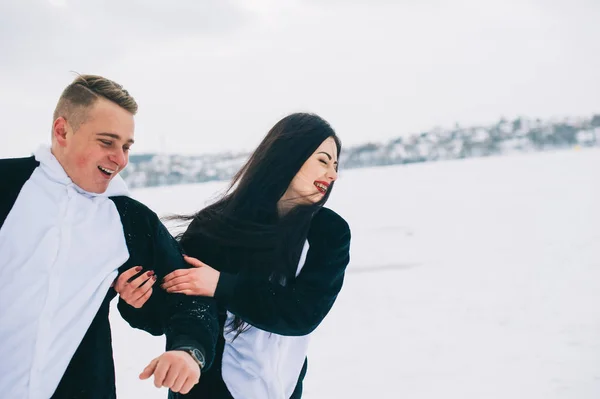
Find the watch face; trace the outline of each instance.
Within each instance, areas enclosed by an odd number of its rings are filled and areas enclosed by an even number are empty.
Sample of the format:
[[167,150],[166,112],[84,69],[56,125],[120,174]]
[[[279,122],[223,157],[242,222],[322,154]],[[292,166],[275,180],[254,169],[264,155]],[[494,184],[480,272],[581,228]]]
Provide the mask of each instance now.
[[199,363],[203,366],[205,362],[204,357],[201,351],[197,349],[192,349],[191,351],[193,356],[196,358]]

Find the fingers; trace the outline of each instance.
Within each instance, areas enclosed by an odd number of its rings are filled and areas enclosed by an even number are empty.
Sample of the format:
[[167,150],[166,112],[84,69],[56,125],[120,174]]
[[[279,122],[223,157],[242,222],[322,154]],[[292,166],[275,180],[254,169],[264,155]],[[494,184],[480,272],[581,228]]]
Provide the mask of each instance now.
[[186,282],[184,283],[183,283],[171,285],[167,288],[163,287],[168,292],[172,292],[184,290],[191,290],[195,287],[192,283]]
[[152,282],[143,286],[144,288],[148,286],[147,290],[142,295],[142,296],[132,301],[130,305],[134,307],[139,309],[140,308],[144,305],[151,296],[153,291],[152,289],[152,285],[156,282],[156,276],[151,277]]
[[115,290],[119,293],[124,289],[128,282],[134,275],[138,273],[142,270],[142,266],[135,266],[122,273],[118,278],[115,285]]
[[137,296],[136,301],[150,292],[151,295],[152,287],[154,285],[157,280],[156,274],[152,276],[139,287],[133,292],[135,292]]
[[188,377],[185,382],[181,390],[180,389],[180,393],[185,394],[189,393],[189,392],[199,381],[200,380],[192,377]]
[[199,378],[194,375],[194,373],[190,373],[185,367],[180,367],[176,369],[174,365],[168,370],[168,375],[163,384],[163,387],[168,387],[171,391],[186,394],[199,382]]
[[182,373],[180,373],[177,378],[173,385],[170,387],[171,391],[175,392],[188,393],[186,392],[181,392],[181,391],[185,384],[187,379],[186,375]]
[[140,379],[144,380],[149,378],[154,372],[158,363],[159,358],[155,358],[155,359],[151,361],[149,365],[145,368],[139,376]]
[[154,383],[155,387],[159,388],[163,386],[168,371],[171,365],[170,362],[166,361],[159,361],[157,366],[154,372]]
[[155,275],[153,271],[149,271],[142,274],[138,277],[127,284],[131,287],[131,288],[136,289],[141,287],[149,280]]
[[189,274],[184,276],[174,278],[169,280],[163,280],[163,284],[161,285],[163,289],[167,289],[175,286],[181,284],[187,283],[191,283],[193,280],[193,275]]
[[167,371],[166,375],[162,384],[163,387],[172,388],[175,383],[175,382],[180,375],[181,374],[181,368],[178,364],[172,363],[168,370]]
[[202,295],[197,293],[193,290],[189,289],[184,289],[186,290],[169,291],[167,292],[174,294],[182,294],[190,296],[190,295],[195,296],[202,296]]
[[[117,283],[120,287],[117,291],[122,299],[131,306],[137,308],[141,308],[151,295],[152,293],[152,287],[156,281],[156,276],[153,271],[148,271],[131,281],[123,283],[125,277],[125,273],[118,279],[121,280]],[[141,266],[133,269],[136,270]]]
[[189,264],[195,267],[198,267],[207,266],[206,264],[196,258],[190,257],[186,255],[184,255],[184,260]]
[[164,277],[163,282],[167,282],[178,277],[186,276],[192,269],[179,269],[170,273]]

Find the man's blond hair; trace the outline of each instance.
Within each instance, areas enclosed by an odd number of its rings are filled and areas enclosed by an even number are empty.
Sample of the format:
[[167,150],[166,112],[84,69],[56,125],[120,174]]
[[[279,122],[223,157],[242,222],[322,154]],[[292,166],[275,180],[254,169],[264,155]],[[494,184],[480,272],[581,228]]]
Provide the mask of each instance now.
[[113,81],[98,75],[78,75],[76,79],[63,90],[53,115],[53,121],[60,117],[64,117],[76,132],[79,127],[87,118],[87,112],[91,107],[99,98],[103,98],[113,102],[134,115],[137,113],[138,105],[134,99],[123,86]]

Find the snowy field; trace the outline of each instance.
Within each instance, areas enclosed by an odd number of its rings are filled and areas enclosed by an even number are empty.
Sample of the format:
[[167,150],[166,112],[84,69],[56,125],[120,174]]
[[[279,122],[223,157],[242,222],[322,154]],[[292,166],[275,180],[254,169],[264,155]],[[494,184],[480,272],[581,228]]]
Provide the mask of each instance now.
[[[600,397],[600,178],[600,149],[583,150],[343,171],[328,205],[349,221],[353,234],[351,261],[343,289],[330,315],[316,331],[311,344],[304,398],[313,399],[369,398],[437,399],[441,398],[504,399],[595,399]],[[166,398],[166,389],[156,389],[150,381],[139,381],[137,376],[151,359],[163,352],[164,340],[130,329],[115,311],[111,312],[119,399]],[[138,190],[133,195],[163,216],[173,212],[193,212],[226,186],[223,182]]]

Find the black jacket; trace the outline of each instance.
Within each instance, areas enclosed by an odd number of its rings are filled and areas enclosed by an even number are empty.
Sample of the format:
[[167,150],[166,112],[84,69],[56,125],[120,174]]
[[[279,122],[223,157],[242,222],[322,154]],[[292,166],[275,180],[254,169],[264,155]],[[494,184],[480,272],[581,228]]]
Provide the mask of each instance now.
[[[167,294],[156,285],[147,303],[140,309],[135,309],[120,300],[118,306],[121,315],[134,327],[146,330],[154,335],[166,334],[168,351],[185,346],[195,346],[203,351],[209,368],[215,355],[215,347],[219,329],[214,299]],[[62,399],[96,398],[101,399],[116,398],[115,379],[109,319],[109,303],[117,294],[111,287],[72,359],[52,398]],[[127,262],[119,268],[119,274],[134,266],[141,265],[145,271],[154,270],[159,280],[173,270],[189,267],[183,260],[178,244],[164,227],[155,213],[142,204],[128,197],[113,197],[113,201],[120,215],[130,256]],[[34,158],[0,159],[0,229],[13,206],[22,187],[39,164]]]
[[[223,331],[227,311],[237,315],[246,322],[263,330],[281,335],[298,336],[309,334],[320,324],[332,307],[342,286],[346,267],[349,262],[350,230],[345,220],[330,209],[322,208],[313,218],[308,235],[308,239],[310,246],[303,269],[296,279],[285,286],[254,275],[248,259],[253,258],[247,253],[220,247],[201,237],[184,234],[181,241],[185,254],[199,259],[221,272],[215,295],[218,305],[221,332],[218,337],[217,350],[213,367],[204,373],[200,381],[188,395],[170,393],[170,398],[209,398],[219,399],[232,397],[226,387],[221,374],[221,363],[225,342],[223,336]],[[295,390],[291,398],[300,398],[302,393],[302,384],[307,368],[306,360]]]

